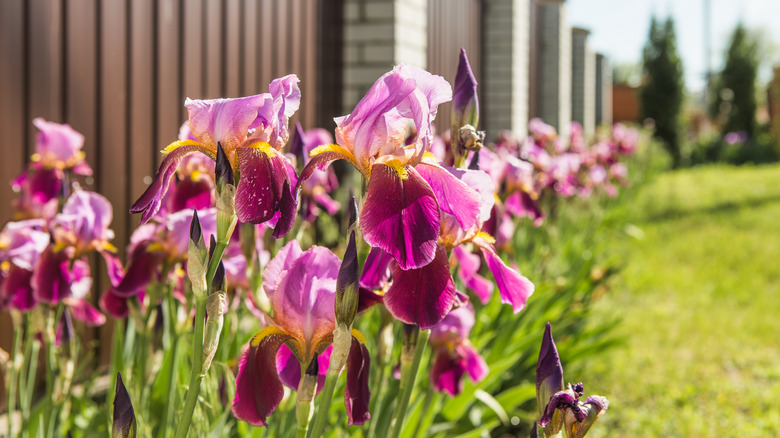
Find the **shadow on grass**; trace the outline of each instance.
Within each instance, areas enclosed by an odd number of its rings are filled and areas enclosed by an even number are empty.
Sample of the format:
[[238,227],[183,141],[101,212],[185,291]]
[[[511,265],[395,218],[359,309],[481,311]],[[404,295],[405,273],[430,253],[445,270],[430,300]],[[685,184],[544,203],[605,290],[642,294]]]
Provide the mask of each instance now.
[[746,199],[738,202],[730,201],[722,202],[711,206],[695,209],[673,208],[665,209],[659,212],[650,214],[644,218],[643,222],[648,223],[678,220],[699,215],[706,215],[731,212],[747,207],[750,208],[759,208],[776,202],[780,202],[780,195],[774,195],[760,198]]

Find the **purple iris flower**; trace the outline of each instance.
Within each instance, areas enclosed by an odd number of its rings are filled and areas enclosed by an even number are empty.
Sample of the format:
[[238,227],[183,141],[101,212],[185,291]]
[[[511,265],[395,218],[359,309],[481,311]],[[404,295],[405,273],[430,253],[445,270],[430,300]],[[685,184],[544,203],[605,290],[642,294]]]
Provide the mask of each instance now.
[[86,253],[93,250],[102,251],[106,250],[115,251],[110,242],[114,236],[113,230],[109,229],[113,216],[112,206],[106,198],[96,193],[77,189],[66,201],[61,212],[54,219],[50,227],[55,240],[60,247],[69,246],[75,249],[73,257],[77,258]]
[[[318,360],[320,375],[325,373],[329,364],[324,358],[333,340],[333,334],[336,324],[334,308],[337,278],[341,262],[329,249],[317,245],[303,252],[297,241],[293,240],[283,247],[266,268],[263,275],[263,287],[273,307],[273,317],[267,317],[268,326],[253,337],[239,364],[232,410],[236,417],[256,426],[267,425],[267,418],[277,407],[283,396],[283,383],[298,385],[301,370],[307,370],[312,361]],[[345,399],[350,424],[361,424],[370,418],[368,411],[370,392],[368,386],[369,356],[362,335],[353,330],[352,343],[347,361],[347,380]]]
[[37,265],[41,255],[49,245],[50,235],[44,230],[45,224],[44,220],[34,219],[7,223],[0,234],[0,310],[7,306],[15,308],[21,311],[26,311],[35,307],[38,303],[33,294],[32,281],[33,271]]
[[292,189],[297,181],[294,168],[280,151],[289,138],[288,121],[300,105],[300,91],[297,85],[298,79],[295,75],[289,75],[271,82],[268,93],[232,99],[196,100],[186,99],[185,104],[189,114],[188,126],[195,140],[187,139],[176,141],[163,150],[164,159],[152,183],[131,208],[131,213],[143,213],[141,222],[145,223],[158,212],[179,163],[187,156],[199,152],[216,161],[218,145],[222,147],[232,166],[241,176],[235,196],[235,208],[239,221],[259,224],[277,217],[275,237],[280,237],[286,234],[292,226],[297,205]]
[[32,123],[40,130],[36,136],[36,151],[33,157],[33,162],[39,167],[62,170],[70,168],[74,173],[84,175],[91,175],[92,171],[85,161],[85,155],[82,150],[85,139],[82,134],[72,129],[70,125],[49,122],[41,118],[35,118]]
[[[432,262],[436,256],[439,221],[439,207],[432,185],[421,175],[417,166],[433,142],[432,122],[435,118],[438,105],[451,99],[452,91],[446,80],[415,67],[401,64],[378,79],[350,114],[336,119],[336,144],[320,146],[310,153],[310,160],[302,173],[298,188],[311,176],[315,169],[337,159],[345,159],[358,169],[367,183],[367,192],[360,214],[360,223],[365,241],[372,246],[380,247],[395,258],[403,270],[419,268]],[[414,134],[408,138],[407,131],[411,124]]]
[[477,383],[487,376],[488,368],[484,360],[469,341],[468,336],[475,322],[474,308],[469,304],[458,308],[449,313],[438,325],[431,330],[429,342],[435,351],[435,356],[431,370],[431,379],[436,390],[440,392],[446,392],[452,396],[456,396],[462,392],[464,384],[462,378],[467,373],[473,382]]

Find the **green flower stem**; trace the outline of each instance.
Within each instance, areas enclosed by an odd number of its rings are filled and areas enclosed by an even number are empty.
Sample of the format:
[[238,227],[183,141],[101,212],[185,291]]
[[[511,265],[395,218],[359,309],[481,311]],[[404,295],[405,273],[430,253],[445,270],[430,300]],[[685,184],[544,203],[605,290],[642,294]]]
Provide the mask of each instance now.
[[[311,418],[313,400],[316,392],[317,376],[308,374],[307,372],[303,372],[301,378],[297,391],[296,402],[296,413],[298,438],[305,438],[307,433]],[[317,361],[316,357],[311,360]]]
[[[178,438],[183,438],[187,436],[200,389],[200,385],[204,376],[202,369],[204,332],[207,296],[196,296],[196,314],[194,324],[195,331],[193,339],[193,360],[191,370],[190,379],[184,409],[181,415],[181,421],[178,426],[175,437]],[[211,288],[211,284],[222,256],[227,245],[227,239],[219,239],[216,244],[215,250],[209,262],[206,274],[207,288],[208,292]]]
[[[404,345],[402,348],[401,365],[401,375],[400,398],[396,407],[393,419],[391,423],[391,431],[389,435],[392,438],[397,438],[400,436],[404,420],[409,404],[421,361],[422,356],[426,346],[429,334],[429,330],[421,330],[416,337],[416,341],[412,351],[411,346]],[[410,351],[414,352],[412,357]]]
[[167,380],[168,386],[168,400],[165,409],[165,418],[164,437],[167,438],[173,431],[175,404],[176,393],[178,377],[178,365],[179,345],[177,333],[177,312],[176,301],[172,293],[172,283],[169,282],[168,290],[165,298],[168,310],[167,316],[169,327],[169,333],[172,352],[170,367],[170,372]]
[[45,437],[53,437],[56,420],[56,408],[54,404],[54,383],[57,366],[56,355],[56,330],[60,323],[64,310],[64,306],[61,302],[57,307],[55,317],[51,322],[47,328],[47,338],[48,344],[46,347],[47,354],[45,362],[46,366],[46,390],[44,414]]
[[393,337],[392,336],[392,322],[388,321],[380,330],[377,337],[377,344],[378,348],[377,357],[377,369],[374,380],[371,388],[375,388],[375,394],[370,401],[370,412],[375,413],[370,420],[371,422],[368,434],[368,438],[372,438],[375,436],[377,427],[380,422],[380,416],[378,411],[383,405],[386,384],[387,380],[386,369],[392,354]]
[[321,400],[316,409],[315,421],[308,438],[319,438],[322,434],[326,420],[327,420],[330,406],[337,381],[341,370],[345,366],[352,340],[351,327],[347,327],[342,324],[334,330],[333,351],[331,355],[331,362],[327,372],[326,379],[321,396]]
[[430,425],[430,422],[428,418],[430,414],[430,409],[433,403],[434,398],[436,394],[433,388],[432,382],[429,382],[426,391],[422,409],[417,426],[416,431],[416,437],[424,438],[427,434],[427,430]]
[[23,332],[18,315],[13,315],[14,339],[12,356],[9,371],[9,377],[7,389],[8,402],[7,405],[8,429],[10,438],[15,438],[14,418],[16,409],[16,403],[17,385],[22,366],[21,357],[22,352],[21,345]]
[[34,331],[31,326],[31,319],[29,313],[24,316],[25,343],[23,364],[27,365],[27,370],[26,379],[23,372],[21,376],[20,397],[22,416],[22,425],[23,429],[30,416],[31,406],[35,388],[41,343],[35,336]]

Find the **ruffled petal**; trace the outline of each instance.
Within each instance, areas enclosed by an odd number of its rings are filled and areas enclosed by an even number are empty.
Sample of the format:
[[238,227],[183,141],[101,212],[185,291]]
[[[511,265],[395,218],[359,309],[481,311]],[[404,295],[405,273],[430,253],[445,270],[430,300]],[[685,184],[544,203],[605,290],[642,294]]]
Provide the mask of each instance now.
[[474,241],[481,249],[488,267],[495,279],[501,298],[502,303],[511,305],[514,313],[520,312],[525,306],[528,299],[534,292],[534,286],[532,282],[515,270],[507,266],[497,254],[491,244],[478,237]]
[[272,300],[282,273],[290,269],[303,252],[297,240],[291,240],[277,252],[276,256],[267,264],[262,276],[262,286],[269,300]]
[[32,282],[35,298],[39,301],[50,303],[57,303],[72,295],[70,277],[70,272],[68,266],[68,258],[64,251],[55,252],[53,246],[50,245],[43,253],[40,258],[32,278]]
[[463,170],[455,169],[450,170],[426,159],[415,168],[431,187],[441,210],[454,216],[463,229],[467,230],[474,226],[479,218],[482,205],[482,199],[479,193],[450,172],[468,172]]
[[366,200],[360,215],[360,224],[364,234],[364,240],[372,246],[376,246],[391,254],[403,269],[415,269],[427,265],[435,256],[440,224],[439,209],[433,190],[414,168],[406,166],[398,169],[382,164],[374,164],[372,168]]
[[187,156],[197,152],[203,153],[215,160],[215,152],[200,144],[192,144],[192,141],[184,141],[183,145],[169,149],[166,148],[167,153],[155,175],[153,182],[131,207],[130,213],[136,213],[143,212],[140,223],[145,223],[158,212],[162,204],[162,200],[168,191],[173,176],[181,160]]
[[275,327],[268,327],[253,337],[248,349],[241,358],[236,379],[236,391],[232,406],[232,412],[237,418],[255,426],[267,426],[266,418],[276,409],[282,398],[284,391],[276,368],[276,354],[283,342],[291,337]]
[[215,149],[219,141],[226,152],[230,152],[240,145],[246,137],[250,126],[256,118],[259,109],[269,97],[266,93],[239,98],[204,100],[194,100],[187,98],[184,103],[189,115],[189,127],[196,138],[202,143]]
[[370,397],[369,379],[370,373],[370,356],[366,346],[353,337],[348,356],[346,366],[347,380],[344,394],[345,404],[349,419],[348,425],[359,425],[363,424],[370,419],[369,407]]
[[455,288],[450,273],[448,259],[443,245],[437,245],[434,259],[427,265],[421,268],[412,270],[406,270],[396,267],[393,272],[393,283],[384,297],[384,303],[389,312],[397,319],[408,324],[418,325],[422,329],[433,328],[450,312],[455,299]]

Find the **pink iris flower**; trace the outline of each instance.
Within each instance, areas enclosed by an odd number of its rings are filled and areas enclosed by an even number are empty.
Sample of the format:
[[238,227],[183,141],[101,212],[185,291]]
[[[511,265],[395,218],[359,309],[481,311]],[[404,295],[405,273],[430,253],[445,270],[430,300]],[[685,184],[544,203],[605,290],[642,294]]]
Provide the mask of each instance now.
[[[286,245],[267,266],[263,275],[263,287],[273,307],[273,317],[266,318],[268,325],[253,337],[239,364],[232,410],[237,418],[256,426],[267,425],[267,418],[279,404],[283,396],[283,382],[294,387],[300,381],[301,371],[309,369],[312,361],[318,361],[319,376],[326,374],[329,352],[336,324],[334,308],[337,277],[341,262],[328,248],[315,246],[303,252],[297,241],[293,240]],[[347,361],[347,380],[345,399],[350,424],[361,424],[370,418],[368,411],[370,392],[368,386],[369,356],[361,335],[353,330],[353,338]]]
[[488,372],[488,366],[484,360],[469,341],[468,336],[475,323],[474,311],[472,305],[465,305],[454,310],[447,315],[440,324],[432,329],[429,341],[435,352],[435,356],[431,370],[431,379],[436,390],[440,392],[446,392],[452,396],[456,396],[462,392],[464,384],[462,378],[467,373],[473,382],[477,383],[486,377]]
[[111,204],[106,198],[99,194],[82,190],[76,190],[66,201],[61,212],[53,220],[50,226],[53,236],[59,247],[69,246],[75,249],[74,259],[92,250],[101,251],[115,251],[110,242],[114,237],[114,233],[109,227],[113,217],[113,210]]
[[[314,170],[311,176],[302,183],[301,198],[304,220],[313,221],[319,213],[319,207],[324,208],[328,214],[333,215],[339,211],[340,204],[328,195],[338,187],[338,180],[332,168]],[[302,158],[304,166],[310,161],[309,154],[319,145],[333,144],[333,138],[329,132],[321,128],[310,129],[304,133],[300,123],[296,123],[296,136],[292,143],[291,152]]]
[[199,152],[216,161],[218,146],[222,147],[232,166],[241,177],[235,197],[235,208],[239,221],[257,224],[276,218],[275,237],[285,236],[293,224],[297,203],[292,189],[297,181],[295,170],[280,151],[289,139],[288,122],[299,106],[301,93],[297,85],[298,79],[294,74],[271,81],[268,93],[232,99],[196,100],[186,99],[185,104],[189,114],[188,125],[193,138],[176,141],[163,150],[164,159],[152,183],[131,208],[131,213],[143,212],[141,222],[145,223],[158,212],[178,165],[186,156]]
[[7,223],[0,234],[0,309],[11,307],[21,311],[27,311],[37,306],[37,301],[34,296],[31,282],[34,270],[37,265],[41,255],[49,245],[50,237],[45,230],[45,221],[37,219]]
[[[439,222],[439,210],[434,187],[421,173],[419,167],[433,140],[432,124],[439,104],[452,100],[452,89],[445,79],[415,67],[402,64],[378,79],[350,114],[336,119],[336,144],[319,146],[310,153],[310,160],[302,173],[298,188],[312,175],[315,169],[337,159],[345,159],[360,171],[367,184],[367,190],[359,221],[366,242],[382,249],[393,256],[403,270],[419,268],[432,262],[436,256]],[[454,179],[441,175],[444,184]],[[414,135],[407,136],[411,124]]]
[[92,171],[85,160],[85,155],[82,149],[86,138],[67,124],[61,124],[47,121],[42,118],[35,118],[32,123],[40,130],[36,136],[36,151],[33,157],[33,161],[37,167],[62,170],[69,169],[77,174],[86,175],[91,175]]

